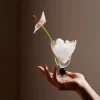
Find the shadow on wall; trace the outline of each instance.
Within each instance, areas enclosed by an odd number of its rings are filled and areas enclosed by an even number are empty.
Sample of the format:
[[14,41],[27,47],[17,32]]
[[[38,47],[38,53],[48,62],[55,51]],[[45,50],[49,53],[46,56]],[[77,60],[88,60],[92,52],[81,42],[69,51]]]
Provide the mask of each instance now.
[[18,48],[19,50],[18,41],[19,41],[18,37],[19,33],[19,28],[18,30],[19,26],[19,0],[13,0],[15,1],[11,0],[7,1],[8,0],[2,0],[4,1],[0,1],[0,99],[3,100],[18,100],[20,99],[19,96],[20,81],[19,74],[20,74],[19,71],[19,61],[18,57],[19,59]]

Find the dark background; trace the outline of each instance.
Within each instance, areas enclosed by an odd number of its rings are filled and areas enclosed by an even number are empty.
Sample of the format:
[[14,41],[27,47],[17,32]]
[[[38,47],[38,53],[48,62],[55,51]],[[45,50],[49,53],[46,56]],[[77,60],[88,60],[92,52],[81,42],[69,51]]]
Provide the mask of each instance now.
[[20,15],[19,10],[19,6],[20,8],[19,1],[17,0],[0,0],[0,100],[19,100],[20,90],[19,91],[20,87],[20,74],[19,57],[19,24],[20,26],[19,17],[20,19],[19,13]]
[[100,77],[99,79],[100,71],[100,0],[8,0],[0,1],[0,100],[67,100],[81,100],[79,96],[75,92],[69,91],[58,92],[52,85],[48,83],[38,70],[37,67],[38,66],[46,63],[52,72],[52,67],[55,63],[53,57],[51,49],[50,48],[49,41],[41,28],[34,36],[33,32],[35,23],[31,16],[35,14],[39,19],[43,10],[46,16],[47,22],[45,26],[49,32],[53,39],[61,38],[65,40],[77,40],[77,46],[74,54],[73,55],[71,63],[68,69],[69,71],[78,72],[82,73],[86,79],[95,91],[100,95]]

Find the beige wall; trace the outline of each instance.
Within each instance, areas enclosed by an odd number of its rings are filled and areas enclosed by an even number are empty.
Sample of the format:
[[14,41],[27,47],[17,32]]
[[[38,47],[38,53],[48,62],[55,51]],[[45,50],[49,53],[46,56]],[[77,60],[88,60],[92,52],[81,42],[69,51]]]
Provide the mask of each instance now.
[[0,3],[0,100],[19,100],[19,83],[20,85],[19,80],[19,64],[18,60],[19,56],[18,51],[19,53],[18,49],[19,49],[18,43],[19,45],[18,41],[19,29],[18,30],[19,26],[18,27],[19,23],[19,0],[1,0]]
[[35,23],[32,19],[32,15],[34,14],[38,17],[40,17],[42,11],[45,11],[47,22],[45,26],[50,33],[54,40],[55,39],[59,37],[65,39],[72,40],[76,39],[78,42],[76,50],[74,54],[73,55],[72,61],[68,70],[81,73],[84,74],[87,80],[99,95],[100,93],[99,83],[100,81],[99,76],[100,70],[99,66],[100,64],[100,60],[99,62],[100,56],[100,52],[99,54],[100,48],[99,44],[100,42],[100,27],[99,29],[100,23],[100,1],[98,0],[58,0],[60,1],[54,0],[32,0],[26,1],[28,0],[23,0],[21,6],[22,7],[21,12],[21,100],[42,100],[40,99],[47,100],[76,100],[80,100],[80,98],[76,93],[72,92],[59,92],[47,82],[41,74],[37,69],[37,66],[45,63],[49,66],[50,70],[54,64],[55,64],[52,56],[52,51],[51,53],[49,42],[42,30],[39,30],[36,34],[32,34],[34,27]]
[[[59,37],[65,40],[68,39],[68,40],[72,40],[76,39],[78,42],[76,50],[74,54],[73,55],[71,63],[69,68],[67,69],[70,71],[78,72],[83,73],[87,80],[96,92],[100,95],[100,90],[99,85],[100,80],[99,77],[100,69],[99,67],[100,63],[99,58],[100,60],[100,52],[99,54],[100,48],[99,44],[100,42],[100,27],[99,29],[100,23],[100,0],[20,0],[20,5],[18,0],[12,0],[6,1],[8,0],[2,0],[4,1],[0,1],[0,99],[7,100],[19,100],[19,82],[20,84],[20,94],[21,100],[67,100],[81,100],[79,96],[76,93],[67,91],[65,92],[60,92],[55,89],[51,84],[49,84],[37,69],[37,66],[46,63],[49,67],[52,72],[52,66],[55,64],[53,58],[48,39],[45,35],[41,29],[34,35],[32,32],[33,32],[35,23],[32,19],[32,15],[34,14],[38,17],[40,17],[42,11],[45,11],[47,22],[45,26],[50,33],[53,38],[53,39],[57,39]],[[20,9],[20,15],[19,14],[19,7]],[[19,30],[19,25],[20,27],[20,33]],[[20,61],[20,66],[19,64]]]
[[100,89],[99,87],[100,81],[99,77],[100,73],[100,45],[99,47],[100,41],[100,0],[32,0],[26,1],[28,0],[23,0],[21,6],[22,7],[21,14],[21,100],[51,100],[80,100],[80,98],[76,93],[72,92],[59,92],[47,82],[41,74],[37,69],[37,66],[45,63],[49,66],[50,70],[54,64],[55,64],[53,59],[52,52],[51,53],[49,42],[42,30],[39,30],[36,34],[32,34],[34,27],[35,23],[32,19],[32,15],[34,14],[38,17],[40,17],[42,11],[45,11],[47,22],[45,26],[50,33],[54,40],[55,39],[59,37],[65,39],[72,40],[76,39],[78,42],[76,50],[74,54],[73,55],[69,70],[71,71],[78,72],[84,74],[87,80],[97,93],[100,94]]

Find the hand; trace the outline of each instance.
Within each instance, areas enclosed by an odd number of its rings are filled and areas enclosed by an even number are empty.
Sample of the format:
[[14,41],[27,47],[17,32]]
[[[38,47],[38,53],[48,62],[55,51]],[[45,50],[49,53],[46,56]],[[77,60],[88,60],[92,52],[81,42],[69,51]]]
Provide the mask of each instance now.
[[55,65],[54,68],[53,73],[49,72],[47,65],[42,65],[44,66],[38,66],[38,68],[50,83],[54,86],[59,90],[72,90],[77,92],[79,88],[83,86],[84,84],[84,82],[85,80],[83,75],[79,73],[75,73],[69,72],[66,71],[66,76],[68,76],[72,79],[66,81],[62,81],[57,79],[57,74],[58,76],[57,71],[57,69]]
[[49,82],[53,85],[59,90],[71,90],[75,91],[79,94],[82,99],[83,100],[100,100],[100,98],[98,94],[92,89],[85,79],[83,75],[79,73],[75,73],[69,72],[66,71],[66,76],[68,76],[72,79],[65,81],[57,79],[57,74],[58,76],[57,71],[57,69],[55,65],[54,68],[53,73],[52,73],[48,71],[48,67],[45,65],[42,66],[38,66],[39,69]]

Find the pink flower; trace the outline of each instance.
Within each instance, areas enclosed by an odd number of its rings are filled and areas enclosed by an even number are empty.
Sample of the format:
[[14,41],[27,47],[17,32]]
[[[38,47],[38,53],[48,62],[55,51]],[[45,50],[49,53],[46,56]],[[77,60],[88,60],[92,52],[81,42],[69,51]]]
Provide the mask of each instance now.
[[36,33],[36,31],[42,27],[46,22],[46,20],[44,12],[43,11],[40,19],[39,21],[36,16],[33,16],[34,18],[37,22],[37,24],[35,26],[34,33]]

